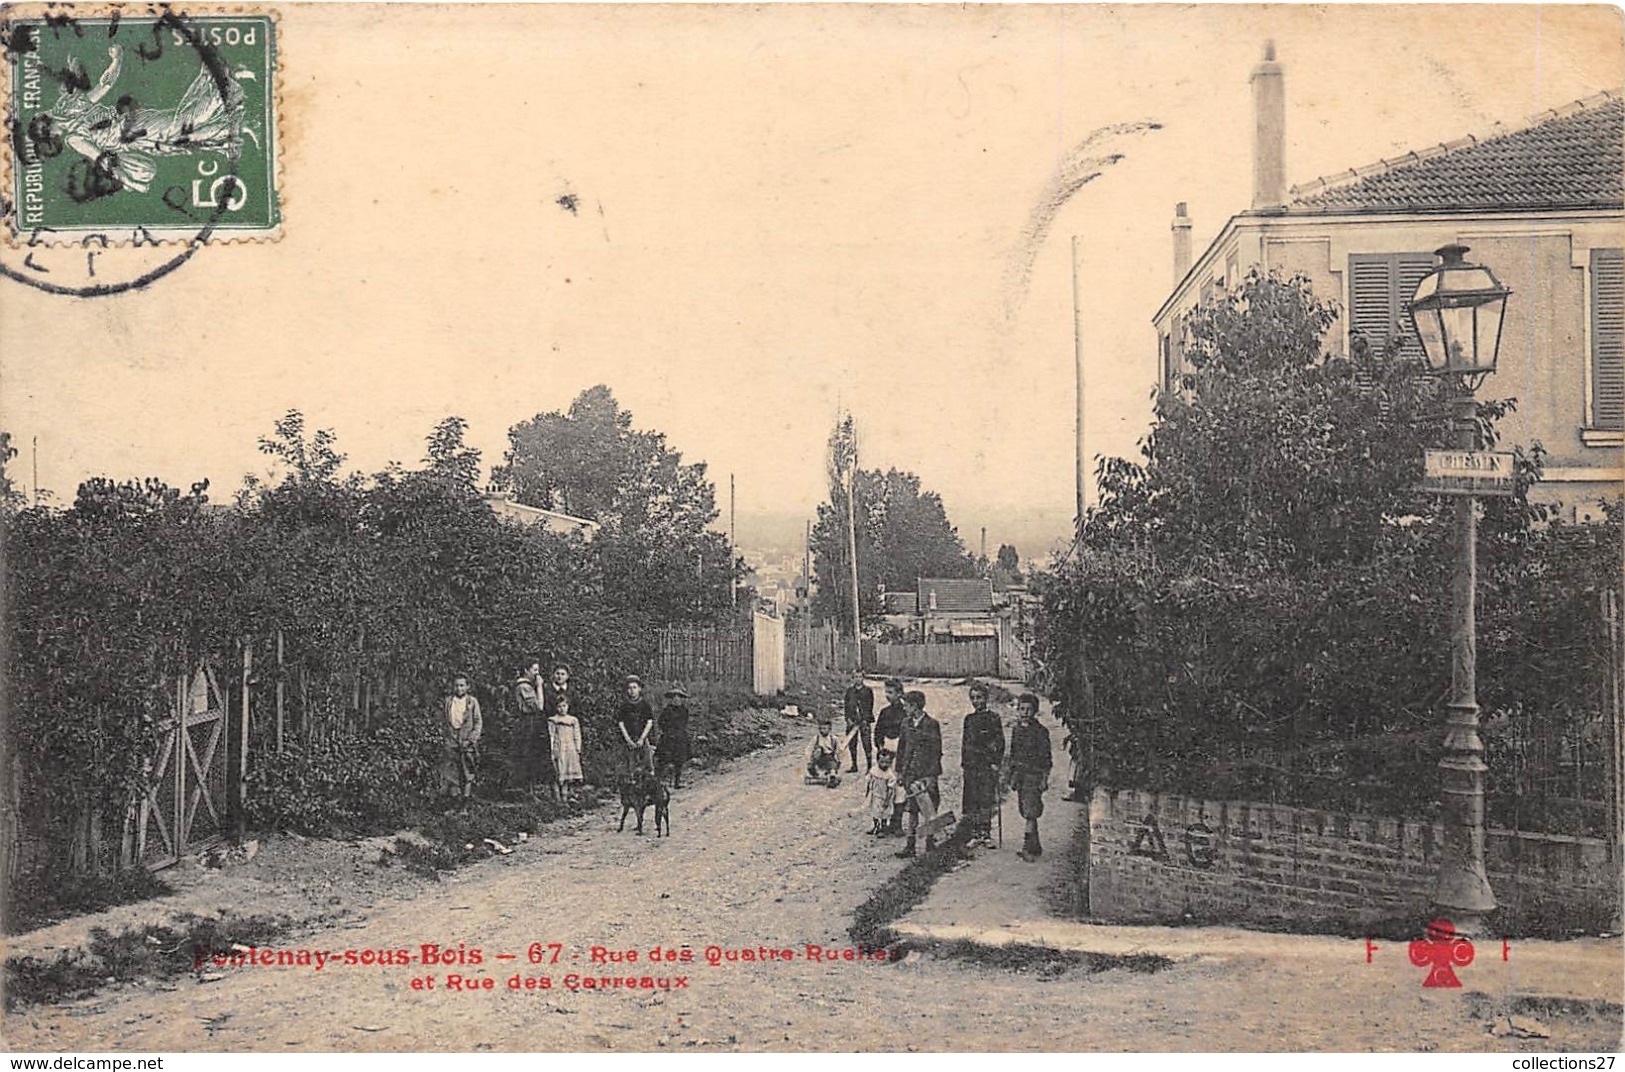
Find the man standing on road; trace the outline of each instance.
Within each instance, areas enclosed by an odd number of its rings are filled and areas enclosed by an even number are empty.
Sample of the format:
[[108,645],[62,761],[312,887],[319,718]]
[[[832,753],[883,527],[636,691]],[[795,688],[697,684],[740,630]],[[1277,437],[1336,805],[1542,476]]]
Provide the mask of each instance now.
[[[899,859],[916,856],[916,833],[921,820],[921,803],[918,797],[923,793],[932,803],[927,819],[934,818],[940,803],[940,790],[938,780],[941,774],[942,739],[940,725],[924,711],[925,698],[922,692],[912,691],[905,696],[908,719],[903,728],[898,762],[899,782],[906,787],[908,798],[905,805],[907,839],[904,849],[895,854]],[[935,848],[935,837],[928,833],[925,846],[927,853]]]
[[977,682],[970,685],[969,696],[974,710],[964,718],[962,738],[963,797],[962,810],[971,844],[979,843],[986,847],[992,848],[991,823],[999,772],[1005,757],[1005,737],[999,716],[988,708],[988,690],[984,684]]
[[[857,729],[857,739],[862,748],[866,769],[873,765],[872,746],[872,733],[874,717],[874,696],[860,669],[855,675],[854,683],[846,689],[843,700],[844,714],[847,730]],[[859,769],[857,763],[858,748],[854,745],[850,748],[851,762],[848,773],[856,773]]]
[[[883,748],[888,740],[901,741],[902,732],[907,719],[906,707],[903,701],[903,687],[901,681],[892,677],[883,684],[888,705],[878,714],[873,733],[876,748]],[[889,829],[893,837],[901,833],[902,817],[904,805],[898,802],[894,807]]]
[[1043,813],[1042,794],[1047,787],[1052,764],[1050,735],[1048,729],[1037,721],[1039,701],[1033,693],[1024,693],[1018,700],[1018,719],[1011,733],[1007,770],[1007,784],[1017,790],[1019,813],[1027,821],[1023,848],[1018,855],[1023,861],[1031,861],[1043,854],[1038,831],[1038,820]]

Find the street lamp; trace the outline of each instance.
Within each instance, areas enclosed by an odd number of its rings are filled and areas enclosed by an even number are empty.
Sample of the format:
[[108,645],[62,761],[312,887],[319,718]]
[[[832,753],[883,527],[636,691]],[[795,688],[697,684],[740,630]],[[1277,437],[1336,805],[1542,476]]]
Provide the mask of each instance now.
[[[1443,853],[1433,899],[1436,907],[1463,933],[1470,933],[1497,906],[1484,867],[1484,748],[1478,733],[1479,713],[1476,696],[1476,497],[1470,493],[1455,496],[1456,561],[1452,585],[1451,688],[1441,769],[1444,834]],[[1473,391],[1495,369],[1507,297],[1511,292],[1486,268],[1464,262],[1467,247],[1452,244],[1435,251],[1441,264],[1420,281],[1407,307],[1431,374],[1444,377],[1449,385],[1456,448],[1478,456],[1478,406]]]

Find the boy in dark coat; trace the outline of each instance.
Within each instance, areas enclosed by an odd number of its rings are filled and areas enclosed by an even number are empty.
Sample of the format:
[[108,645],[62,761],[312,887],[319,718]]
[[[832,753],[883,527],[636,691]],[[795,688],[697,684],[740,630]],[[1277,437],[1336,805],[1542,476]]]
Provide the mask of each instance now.
[[969,695],[974,710],[964,718],[962,738],[963,797],[962,810],[971,845],[979,841],[984,847],[993,847],[991,824],[999,772],[1005,757],[1005,736],[999,716],[988,708],[988,689],[979,682],[971,685]]
[[[898,760],[898,779],[909,795],[905,805],[907,839],[904,849],[895,854],[899,859],[916,856],[916,832],[920,821],[921,807],[915,791],[919,783],[925,783],[925,793],[931,802],[931,819],[940,805],[940,791],[938,780],[941,774],[942,739],[940,725],[924,711],[925,698],[923,692],[911,691],[905,696],[909,719],[904,724]],[[928,834],[925,847],[929,853],[935,846],[935,838]]]
[[851,747],[851,765],[848,772],[857,772],[858,744],[862,748],[866,769],[873,765],[872,742],[872,726],[874,719],[874,694],[864,679],[861,670],[856,673],[854,683],[846,689],[843,698],[844,716],[848,733],[857,728],[857,744]]
[[1048,729],[1038,722],[1039,701],[1033,693],[1025,693],[1018,700],[1018,719],[1011,733],[1006,776],[1007,784],[1016,789],[1020,815],[1027,821],[1024,845],[1018,856],[1025,861],[1031,861],[1042,854],[1037,822],[1043,811],[1042,794],[1047,787],[1052,764],[1050,735]]

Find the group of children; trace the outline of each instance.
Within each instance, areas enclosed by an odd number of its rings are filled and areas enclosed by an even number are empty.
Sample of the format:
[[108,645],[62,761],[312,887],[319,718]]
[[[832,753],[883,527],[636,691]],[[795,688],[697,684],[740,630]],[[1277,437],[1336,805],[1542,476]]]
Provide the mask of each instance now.
[[[521,793],[570,803],[584,786],[582,722],[571,710],[572,691],[569,667],[560,664],[544,679],[540,660],[531,659],[512,685],[516,711],[510,734],[511,751],[506,757],[511,785]],[[679,685],[665,690],[666,703],[657,718],[644,694],[642,681],[635,675],[625,678],[623,698],[613,717],[621,741],[619,775],[623,782],[635,776],[670,775],[672,789],[679,788],[682,769],[690,760],[688,693]],[[484,727],[481,708],[465,674],[453,678],[451,694],[443,698],[440,786],[444,794],[467,801],[473,797],[480,764],[480,750]]]
[[[895,855],[905,858],[917,855],[917,838],[923,836],[927,852],[934,848],[936,835],[955,821],[951,812],[941,812],[942,737],[939,723],[926,712],[924,693],[905,690],[895,678],[885,683],[888,706],[873,716],[873,694],[860,674],[844,696],[848,732],[840,738],[833,731],[833,715],[819,714],[816,733],[806,749],[806,782],[838,787],[842,754],[849,755],[855,772],[858,744],[871,762],[865,785],[866,812],[871,819],[870,835],[878,837],[906,836],[905,847]],[[1038,721],[1039,699],[1029,692],[1017,699],[1017,719],[1010,732],[1008,749],[1002,719],[988,707],[988,688],[977,681],[968,688],[973,710],[965,716],[961,741],[961,768],[963,773],[962,820],[970,845],[994,849],[993,817],[1004,792],[1015,789],[1019,814],[1025,821],[1024,842],[1018,856],[1027,862],[1043,853],[1037,828],[1052,765],[1050,731]]]

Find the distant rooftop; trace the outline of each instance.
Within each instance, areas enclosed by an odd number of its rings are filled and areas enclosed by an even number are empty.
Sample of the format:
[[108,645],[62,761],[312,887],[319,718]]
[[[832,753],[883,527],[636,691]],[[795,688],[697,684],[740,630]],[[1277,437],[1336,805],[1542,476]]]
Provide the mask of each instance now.
[[598,522],[559,512],[520,503],[500,492],[491,492],[484,497],[487,504],[498,517],[526,525],[538,525],[550,531],[560,533],[579,532],[589,541],[601,527]]
[[1499,128],[1485,137],[1466,137],[1291,188],[1290,214],[1320,213],[1493,211],[1580,208],[1619,208],[1625,205],[1625,101],[1613,93],[1605,92],[1538,115],[1519,128]]
[[917,594],[919,613],[942,612],[990,612],[993,606],[992,585],[987,579],[934,579],[920,578],[917,583]]

